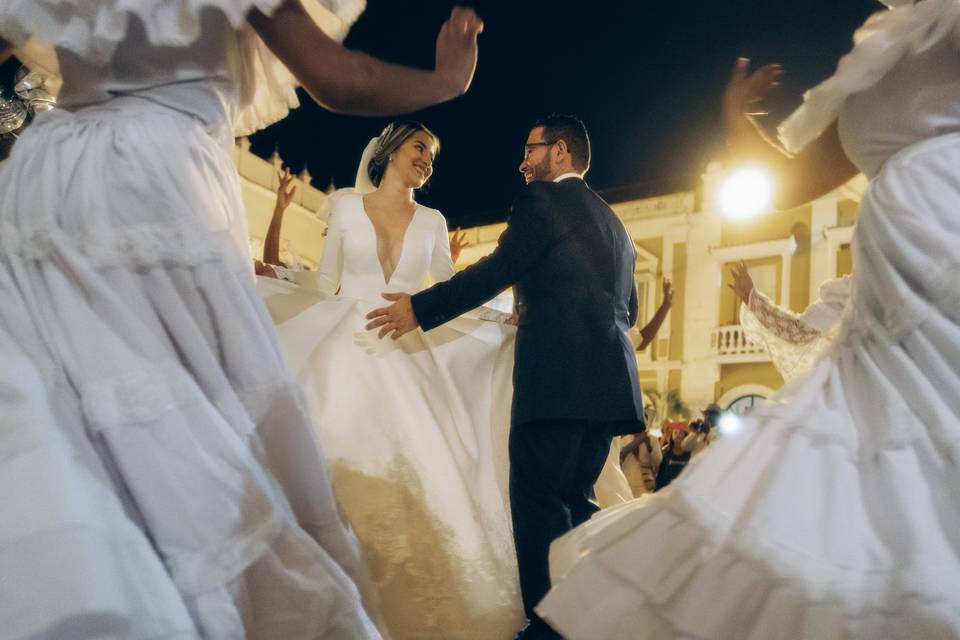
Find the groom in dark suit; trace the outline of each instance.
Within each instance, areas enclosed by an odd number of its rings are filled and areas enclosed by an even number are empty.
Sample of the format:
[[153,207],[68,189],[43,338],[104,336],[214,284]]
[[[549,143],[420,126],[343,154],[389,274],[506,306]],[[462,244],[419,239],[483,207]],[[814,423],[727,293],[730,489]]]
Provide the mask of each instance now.
[[418,326],[427,331],[490,299],[511,285],[515,287],[519,317],[515,356],[510,452],[510,494],[523,604],[531,623],[520,635],[521,639],[558,637],[532,610],[550,588],[548,557],[550,542],[589,518],[597,508],[591,501],[592,487],[603,467],[613,435],[643,432],[643,414],[633,348],[626,332],[637,320],[637,297],[634,279],[635,249],[626,229],[607,204],[582,180],[590,164],[590,141],[582,121],[568,116],[550,116],[535,123],[527,138],[520,170],[529,186],[513,205],[507,227],[493,253],[449,279],[415,295],[383,294],[395,304],[371,312],[369,328],[380,328],[380,337],[391,334],[394,339]]

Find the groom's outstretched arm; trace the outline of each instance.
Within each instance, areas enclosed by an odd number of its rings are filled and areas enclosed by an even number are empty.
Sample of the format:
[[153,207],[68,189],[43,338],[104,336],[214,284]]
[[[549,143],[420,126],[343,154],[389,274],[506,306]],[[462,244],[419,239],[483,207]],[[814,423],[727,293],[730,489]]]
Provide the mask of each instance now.
[[445,281],[413,296],[411,301],[417,321],[423,330],[429,330],[489,300],[519,280],[542,256],[553,243],[555,226],[549,204],[550,199],[547,193],[552,184],[535,182],[530,184],[513,205],[506,229],[499,238],[498,245],[494,252]]

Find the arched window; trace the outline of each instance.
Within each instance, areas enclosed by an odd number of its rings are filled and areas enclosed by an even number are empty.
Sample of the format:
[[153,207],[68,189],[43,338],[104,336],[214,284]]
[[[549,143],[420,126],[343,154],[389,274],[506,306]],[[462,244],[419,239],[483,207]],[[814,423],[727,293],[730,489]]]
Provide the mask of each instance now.
[[763,402],[766,398],[760,395],[751,394],[742,396],[731,402],[727,408],[727,410],[739,416],[743,415],[749,411],[755,406]]

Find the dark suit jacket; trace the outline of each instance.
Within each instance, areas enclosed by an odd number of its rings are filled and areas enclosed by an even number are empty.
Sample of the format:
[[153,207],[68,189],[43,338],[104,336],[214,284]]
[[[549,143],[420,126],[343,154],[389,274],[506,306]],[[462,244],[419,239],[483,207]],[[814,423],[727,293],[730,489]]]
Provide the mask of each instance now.
[[637,320],[637,294],[634,280],[635,248],[624,227],[608,205],[579,178],[558,182],[532,182],[514,204],[507,225],[493,253],[449,279],[413,296],[413,308],[421,327],[427,331],[486,301],[514,283],[519,312],[514,373],[513,425],[542,420],[586,420],[625,423],[616,429],[617,434],[642,431],[643,413],[633,347],[626,333]]

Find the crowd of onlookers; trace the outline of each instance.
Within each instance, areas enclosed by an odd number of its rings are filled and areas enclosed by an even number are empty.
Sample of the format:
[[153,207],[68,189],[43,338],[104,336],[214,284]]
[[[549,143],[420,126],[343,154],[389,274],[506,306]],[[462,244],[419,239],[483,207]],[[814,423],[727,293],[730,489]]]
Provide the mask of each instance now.
[[625,437],[621,445],[620,464],[635,497],[656,491],[668,485],[678,476],[693,457],[704,451],[715,438],[718,432],[718,424],[722,411],[718,405],[710,405],[703,412],[703,418],[688,421],[664,421],[659,430],[648,424],[648,431],[638,435]]

